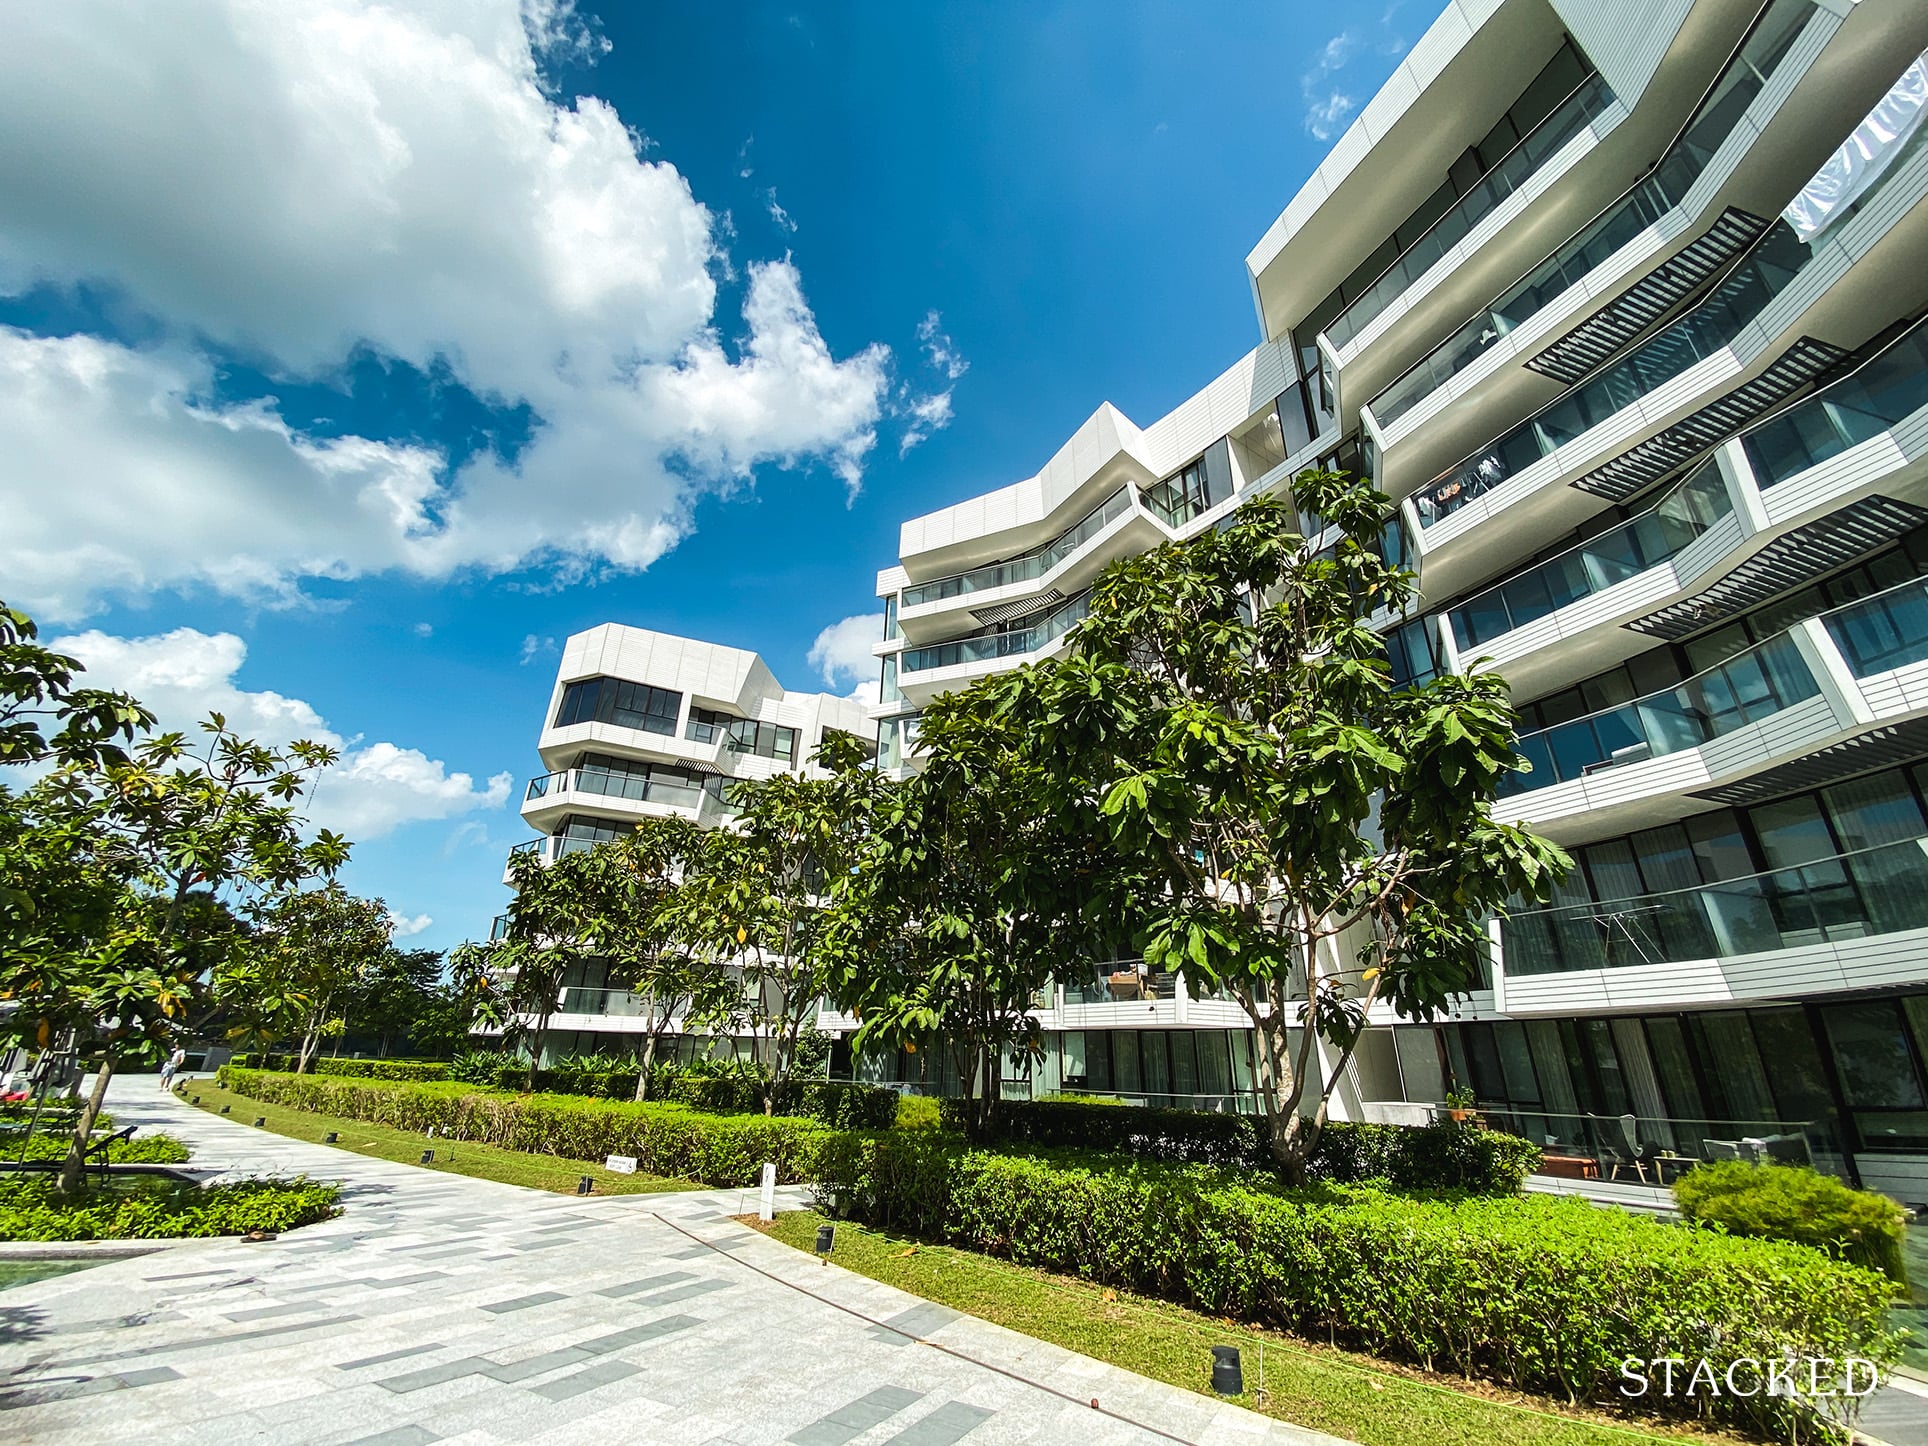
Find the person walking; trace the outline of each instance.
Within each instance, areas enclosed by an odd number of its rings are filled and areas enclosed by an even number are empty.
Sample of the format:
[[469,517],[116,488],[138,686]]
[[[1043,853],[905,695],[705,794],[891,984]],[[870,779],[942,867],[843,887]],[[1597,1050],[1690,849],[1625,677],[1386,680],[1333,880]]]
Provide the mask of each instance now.
[[160,1086],[164,1093],[170,1089],[174,1078],[185,1064],[186,1056],[185,1048],[177,1045],[162,1064],[160,1076]]

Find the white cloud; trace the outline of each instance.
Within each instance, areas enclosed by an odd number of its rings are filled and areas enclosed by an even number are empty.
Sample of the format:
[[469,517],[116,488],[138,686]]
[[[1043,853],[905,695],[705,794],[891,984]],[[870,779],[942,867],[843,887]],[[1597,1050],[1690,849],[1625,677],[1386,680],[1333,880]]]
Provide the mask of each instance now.
[[947,427],[953,416],[952,393],[948,390],[912,399],[906,404],[904,411],[912,420],[900,438],[899,457],[904,456],[914,447],[928,438],[931,432]]
[[807,661],[819,670],[826,685],[835,688],[854,682],[855,686],[849,695],[865,702],[875,702],[877,697],[879,662],[870,649],[883,635],[884,615],[880,612],[847,617],[822,629],[808,652]]
[[408,917],[391,912],[390,919],[392,936],[396,939],[408,938],[423,932],[435,922],[430,915],[424,913]]
[[1331,83],[1331,78],[1343,69],[1359,46],[1359,36],[1347,30],[1330,38],[1301,77],[1302,94],[1305,104],[1303,121],[1306,131],[1320,141],[1330,141],[1342,130],[1356,109],[1355,97]]
[[[514,0],[277,3],[273,0],[103,0],[84,6],[9,6],[0,30],[0,293],[87,281],[119,294],[174,341],[143,351],[83,337],[0,336],[1,569],[13,598],[52,616],[79,616],[107,595],[198,584],[249,597],[290,598],[303,580],[394,570],[429,578],[542,563],[559,571],[645,567],[687,533],[696,496],[745,481],[758,466],[827,463],[854,496],[887,406],[890,354],[881,344],[833,358],[788,258],[749,265],[740,346],[725,347],[716,308],[718,278],[733,274],[716,218],[603,100],[559,104],[544,92],[540,54],[590,59],[602,43],[562,2],[530,0],[530,24]],[[433,449],[358,437],[314,439],[291,430],[271,401],[240,408],[209,403],[215,372],[203,342],[245,355],[273,376],[333,379],[357,349],[447,373],[483,398],[529,408],[537,423],[516,467],[485,456],[454,472]]]
[[276,747],[298,739],[311,739],[343,750],[341,760],[325,772],[304,801],[304,810],[315,823],[344,832],[351,841],[370,840],[406,823],[453,817],[480,809],[500,809],[509,797],[511,774],[498,773],[480,787],[468,773],[454,772],[415,749],[342,737],[308,702],[271,691],[243,691],[234,680],[248,654],[244,640],[231,633],[208,634],[182,627],[162,635],[124,639],[97,630],[54,639],[51,646],[82,661],[90,685],[124,689],[154,710],[162,726],[192,732],[209,711],[220,711],[234,731]]
[[433,625],[425,621],[415,623],[412,627],[412,631],[415,636],[422,639],[431,638],[434,632]]
[[768,213],[775,224],[783,231],[793,233],[798,229],[795,220],[779,202],[775,188],[770,186],[764,193]]
[[969,363],[958,351],[949,335],[941,331],[941,314],[933,309],[926,314],[917,327],[917,335],[929,363],[944,374],[948,380],[956,381],[969,369]]
[[554,636],[544,637],[529,633],[524,638],[521,645],[518,659],[519,665],[527,666],[546,653],[553,653],[558,648]]

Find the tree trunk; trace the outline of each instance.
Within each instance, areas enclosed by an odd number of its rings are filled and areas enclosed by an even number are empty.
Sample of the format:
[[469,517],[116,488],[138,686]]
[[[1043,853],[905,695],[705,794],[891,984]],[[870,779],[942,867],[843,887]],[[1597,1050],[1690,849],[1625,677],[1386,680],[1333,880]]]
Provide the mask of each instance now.
[[648,1084],[659,1037],[658,1032],[653,1029],[646,1034],[644,1052],[639,1062],[639,1073],[634,1098],[635,1102],[644,1102],[647,1097]]
[[1266,1111],[1267,1144],[1274,1166],[1287,1186],[1296,1186],[1304,1183],[1306,1159],[1311,1145],[1306,1136],[1306,1122],[1299,1116],[1298,1101],[1302,1088],[1290,1052],[1289,1034],[1282,1013],[1274,1007],[1266,1016],[1254,1018],[1256,1042],[1259,1048],[1259,1092]]
[[534,1093],[537,1087],[542,1048],[546,1032],[549,1015],[545,1013],[538,1017],[538,1024],[532,1038],[529,1067],[527,1077],[527,1093]]
[[117,1057],[110,1051],[101,1061],[93,1089],[77,1120],[67,1156],[63,1164],[56,1183],[56,1194],[70,1199],[84,1187],[84,1154],[91,1132],[100,1113],[109,1084],[114,1073]]

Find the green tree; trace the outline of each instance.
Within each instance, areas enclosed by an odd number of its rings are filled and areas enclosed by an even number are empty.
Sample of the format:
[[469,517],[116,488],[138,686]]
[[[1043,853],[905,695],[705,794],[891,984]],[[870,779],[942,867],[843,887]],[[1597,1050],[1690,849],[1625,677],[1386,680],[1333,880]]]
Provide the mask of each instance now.
[[686,1031],[730,1022],[742,1004],[741,985],[719,960],[714,949],[714,931],[691,911],[690,872],[702,850],[702,835],[693,823],[678,816],[640,819],[633,832],[596,845],[587,852],[583,871],[592,895],[589,947],[608,962],[610,978],[624,980],[629,991],[642,997],[644,1026],[635,1099],[646,1099],[652,1069],[662,1041],[680,1019]]
[[241,738],[215,713],[202,724],[198,751],[181,732],[149,736],[124,757],[110,750],[68,760],[29,789],[21,802],[20,857],[64,871],[82,901],[61,933],[13,931],[0,958],[0,992],[18,1004],[3,1026],[10,1038],[38,1049],[71,1038],[79,1058],[97,1064],[94,1088],[80,1113],[59,1185],[64,1192],[80,1188],[82,1153],[114,1072],[123,1060],[155,1058],[211,993],[214,974],[241,929],[234,910],[260,894],[333,873],[347,857],[346,840],[324,829],[308,840],[294,806],[316,772],[336,759],[335,749],[306,741],[278,750]]
[[126,693],[77,687],[73,679],[83,670],[78,660],[39,645],[37,626],[29,615],[0,601],[0,766],[52,762],[60,764],[100,764],[126,761],[124,745],[153,724],[153,715]]
[[1096,583],[1070,655],[990,682],[998,713],[1017,727],[1049,780],[1042,806],[1073,807],[1094,796],[1112,841],[1156,882],[1146,890],[1145,958],[1184,975],[1194,990],[1227,989],[1252,1021],[1273,1159],[1288,1178],[1299,1179],[1372,1005],[1383,999],[1406,1018],[1428,1020],[1477,983],[1489,957],[1486,921],[1513,900],[1542,898],[1569,864],[1561,849],[1524,827],[1496,823],[1492,809],[1503,778],[1521,768],[1506,682],[1494,672],[1444,676],[1422,686],[1394,687],[1373,617],[1402,617],[1415,596],[1415,576],[1382,555],[1389,500],[1340,474],[1305,472],[1294,486],[1299,505],[1339,528],[1338,542],[1317,552],[1299,533],[1289,504],[1276,498],[1247,502],[1226,527],[1111,565]]
[[828,935],[829,993],[861,1022],[853,1046],[950,1053],[966,1100],[966,1128],[977,1138],[991,1129],[1006,1065],[1036,1057],[1043,1041],[1033,1010],[1055,976],[1085,977],[1129,939],[1139,904],[1133,874],[1098,815],[1095,796],[1058,788],[991,681],[935,700],[921,716],[923,771],[892,791],[876,811],[873,834],[856,867],[843,874]]
[[680,900],[685,946],[694,953],[734,964],[744,974],[744,1020],[771,1052],[762,1080],[765,1113],[773,1112],[776,1088],[793,1075],[798,1039],[828,987],[830,962],[822,947],[829,887],[853,868],[868,835],[875,808],[891,786],[872,766],[859,740],[831,730],[811,758],[826,776],[780,773],[766,779],[735,783],[728,794],[738,811],[735,828],[708,832]]
[[450,1054],[468,1038],[469,1013],[463,1009],[461,995],[444,976],[444,955],[436,949],[404,949],[391,941],[345,996],[342,1005],[344,1028],[341,1038],[372,1042],[378,1057],[387,1057],[399,1049],[432,1054]]
[[265,1048],[285,1038],[296,1043],[296,1074],[307,1072],[324,1037],[340,1034],[345,1024],[342,1010],[391,951],[392,915],[383,900],[358,898],[333,881],[314,889],[282,888],[255,901],[250,911],[252,930],[218,980],[217,994],[222,1003],[231,1005],[238,1022],[230,1031],[231,1037],[246,1037]]
[[490,969],[504,982],[504,999],[517,1021],[509,1032],[529,1049],[528,1088],[534,1091],[550,1019],[559,1007],[566,979],[594,956],[603,867],[587,850],[565,853],[548,864],[533,850],[510,856],[510,883],[515,890],[504,937],[490,945],[468,946],[486,951]]

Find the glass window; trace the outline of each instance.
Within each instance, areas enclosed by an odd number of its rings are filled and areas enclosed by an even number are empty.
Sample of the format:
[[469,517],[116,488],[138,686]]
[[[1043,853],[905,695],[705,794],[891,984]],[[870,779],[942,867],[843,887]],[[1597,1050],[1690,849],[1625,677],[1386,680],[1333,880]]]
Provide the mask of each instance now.
[[1830,1116],[1833,1111],[1832,1096],[1825,1077],[1821,1057],[1803,1010],[1791,1007],[1750,1011],[1755,1034],[1763,1059],[1774,1062],[1768,1078],[1782,1120],[1805,1122]]
[[620,679],[600,677],[566,684],[554,725],[559,727],[594,721],[674,737],[682,700],[681,693]]
[[1717,1098],[1710,1102],[1717,1118],[1730,1121],[1763,1123],[1774,1118],[1775,1108],[1755,1039],[1742,1012],[1736,1011],[1687,1016],[1686,1030],[1702,1060],[1705,1080]]
[[1921,1110],[1928,1103],[1915,1063],[1913,1050],[1902,1026],[1902,1017],[1893,1002],[1885,1000],[1858,1004],[1824,1006],[1821,1012],[1831,1044],[1843,1095],[1851,1106]]
[[1821,798],[1843,851],[1852,851],[1919,837],[1926,831],[1921,808],[1912,790],[1899,772],[1889,771],[1823,789]]

